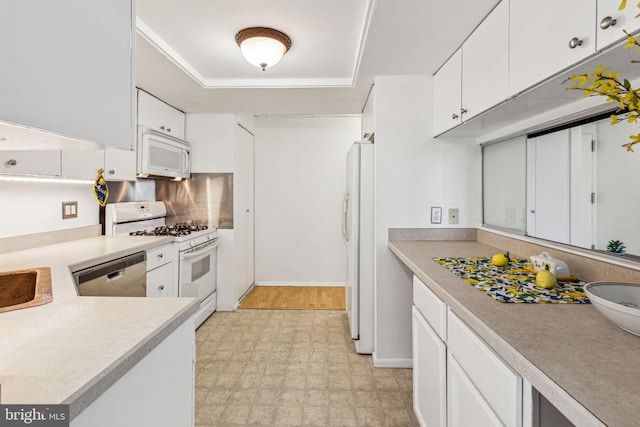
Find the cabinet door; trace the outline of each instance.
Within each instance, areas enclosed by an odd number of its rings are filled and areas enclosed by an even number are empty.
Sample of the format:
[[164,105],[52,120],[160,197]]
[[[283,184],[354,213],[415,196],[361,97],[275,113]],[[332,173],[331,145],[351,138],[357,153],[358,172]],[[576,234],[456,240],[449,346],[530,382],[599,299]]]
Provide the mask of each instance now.
[[434,137],[448,130],[461,123],[461,77],[462,53],[459,49],[440,69],[434,76],[434,106],[433,125]]
[[462,48],[462,107],[461,114],[462,120],[467,120],[508,98],[508,76],[509,4],[508,0],[503,0],[487,17],[465,42]]
[[0,120],[16,123],[72,137],[131,150],[134,143],[133,98],[134,94],[133,51],[134,42],[132,0],[61,0],[53,2],[43,2],[35,0],[5,1],[0,3],[0,56],[4,64],[0,81]]
[[184,139],[185,135],[185,114],[169,105],[163,101],[153,96],[142,90],[138,90],[138,125],[149,127],[180,139]]
[[112,150],[104,150],[104,175],[107,180],[125,181],[123,180],[136,181],[136,152],[129,150]]
[[494,413],[481,394],[456,361],[454,357],[448,356],[447,363],[447,427],[495,427],[504,425]]
[[414,306],[412,310],[413,381],[413,404],[416,415],[422,427],[446,426],[446,346],[425,320],[418,309]]
[[104,169],[104,150],[62,150],[62,176],[70,178],[83,179],[96,179],[97,175],[99,169]]
[[637,32],[640,28],[640,18],[635,18],[639,11],[636,2],[629,2],[625,8],[621,11],[617,10],[621,1],[607,0],[597,0],[597,49],[601,50],[616,42],[620,41],[626,37],[624,30],[631,34]]
[[0,151],[0,174],[33,175],[60,176],[61,170],[61,154],[60,150],[18,150],[14,151]]
[[[560,2],[553,0],[510,0],[509,86],[509,94],[514,96],[596,52],[595,33],[596,9],[595,0],[565,0]],[[582,44],[571,49],[570,41],[575,38]]]
[[147,297],[168,297],[177,296],[177,292],[174,292],[173,279],[173,263],[168,263],[147,272]]

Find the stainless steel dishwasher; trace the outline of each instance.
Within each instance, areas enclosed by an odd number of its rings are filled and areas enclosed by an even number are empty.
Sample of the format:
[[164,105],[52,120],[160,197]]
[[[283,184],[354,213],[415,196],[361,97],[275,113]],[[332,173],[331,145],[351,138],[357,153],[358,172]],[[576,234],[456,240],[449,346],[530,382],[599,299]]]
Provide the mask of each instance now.
[[83,269],[72,272],[78,292],[79,296],[112,296],[135,297],[146,297],[146,252],[139,252],[134,254],[112,260]]

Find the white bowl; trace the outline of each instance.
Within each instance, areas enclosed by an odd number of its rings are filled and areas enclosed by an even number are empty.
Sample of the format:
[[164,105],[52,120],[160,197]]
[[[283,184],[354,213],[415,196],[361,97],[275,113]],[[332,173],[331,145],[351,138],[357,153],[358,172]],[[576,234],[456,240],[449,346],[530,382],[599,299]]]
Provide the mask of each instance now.
[[640,336],[640,284],[635,283],[613,282],[592,282],[584,286],[584,290],[590,300],[597,310],[622,329],[635,335]]

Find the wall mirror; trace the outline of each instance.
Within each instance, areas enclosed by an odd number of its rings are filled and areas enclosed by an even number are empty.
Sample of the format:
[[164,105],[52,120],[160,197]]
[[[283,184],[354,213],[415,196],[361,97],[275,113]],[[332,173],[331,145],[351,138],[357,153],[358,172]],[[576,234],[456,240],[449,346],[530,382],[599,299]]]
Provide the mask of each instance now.
[[640,227],[638,215],[640,211],[640,149],[629,153],[621,145],[629,140],[629,135],[639,133],[638,124],[623,122],[611,126],[609,117],[561,129],[518,137],[483,147],[483,221],[485,225],[525,235],[599,251],[606,252],[609,241],[616,240],[625,245],[625,256],[637,260],[640,253]]

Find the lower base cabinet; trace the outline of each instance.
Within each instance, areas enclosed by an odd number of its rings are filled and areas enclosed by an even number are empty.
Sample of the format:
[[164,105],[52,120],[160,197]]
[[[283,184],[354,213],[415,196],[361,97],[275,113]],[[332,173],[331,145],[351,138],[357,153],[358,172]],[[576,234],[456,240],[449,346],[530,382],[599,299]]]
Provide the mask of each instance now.
[[413,384],[414,410],[421,426],[446,426],[447,402],[446,397],[447,383],[447,364],[446,347],[444,343],[427,322],[415,305],[412,309],[412,331],[413,353]]
[[192,317],[174,331],[156,347],[71,421],[70,427],[139,427],[143,426],[166,427],[194,427],[194,380],[195,342],[194,321]]
[[450,355],[447,360],[447,387],[448,427],[492,427],[504,425],[496,415],[461,367]]
[[414,303],[412,315],[414,410],[421,427],[479,427],[488,426],[523,427],[523,382],[521,377],[505,362],[474,332],[448,308],[446,304],[415,276],[413,288]]

